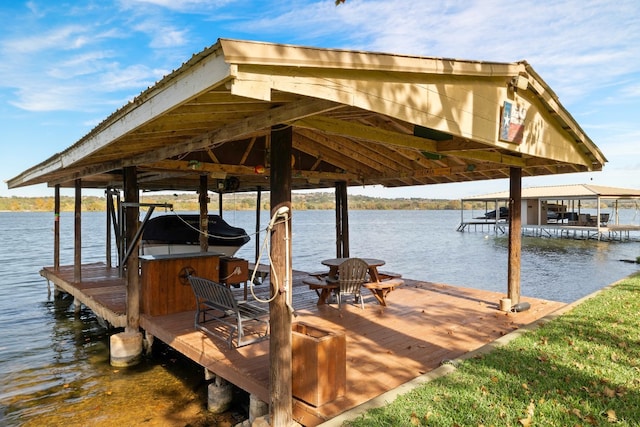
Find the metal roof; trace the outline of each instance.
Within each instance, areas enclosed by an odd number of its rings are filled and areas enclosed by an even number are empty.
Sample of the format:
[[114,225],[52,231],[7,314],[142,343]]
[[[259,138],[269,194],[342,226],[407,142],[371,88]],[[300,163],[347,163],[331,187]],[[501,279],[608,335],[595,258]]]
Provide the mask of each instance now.
[[[75,179],[81,179],[83,188],[121,187],[123,167],[137,166],[139,187],[144,190],[192,190],[198,187],[199,175],[210,175],[212,191],[269,189],[270,128],[279,124],[293,127],[292,189],[333,187],[338,180],[351,185],[379,184],[390,187],[507,178],[511,167],[521,168],[524,176],[600,170],[607,160],[560,103],[553,92],[527,62],[498,63],[319,48],[222,39],[200,53],[108,117],[78,142],[7,181],[9,189],[42,183],[72,187]],[[499,128],[505,103],[513,103],[526,111],[518,143],[500,140]]]
[[[522,188],[521,199],[575,199],[579,198],[584,199],[611,198],[620,199],[626,199],[640,198],[640,190],[593,185],[583,184],[574,184],[576,185],[548,186]],[[463,200],[505,200],[509,198],[509,191],[499,192],[467,197]]]

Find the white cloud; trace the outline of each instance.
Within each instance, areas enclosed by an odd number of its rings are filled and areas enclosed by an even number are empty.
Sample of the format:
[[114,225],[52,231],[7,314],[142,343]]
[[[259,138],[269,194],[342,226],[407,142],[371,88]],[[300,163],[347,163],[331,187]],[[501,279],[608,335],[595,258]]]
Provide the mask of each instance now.
[[121,6],[126,9],[130,9],[148,6],[154,6],[176,11],[199,11],[208,10],[219,7],[231,2],[233,0],[120,0]]
[[434,2],[415,2],[380,0],[354,0],[338,7],[339,13],[319,14],[315,3],[298,13],[298,19],[282,16],[260,21],[260,28],[266,31],[291,22],[294,27],[321,28],[324,34],[334,34],[333,43],[338,46],[351,47],[357,46],[369,50],[451,58],[508,62],[526,59],[562,98],[578,100],[586,93],[621,77],[640,71],[640,5],[636,0],[619,0],[613,5],[607,0],[564,0],[553,2],[540,2],[536,0],[522,0],[518,2],[490,0]]
[[128,90],[144,88],[152,85],[163,76],[166,72],[162,70],[155,70],[139,64],[135,64],[124,68],[116,67],[112,70],[101,74],[99,77],[99,85],[109,88],[109,91],[115,92],[121,90]]
[[[629,0],[558,0],[553,2],[488,0],[445,0],[423,1],[391,0],[349,0],[336,8],[332,0],[113,0],[105,2],[93,2],[66,9],[43,2],[28,1],[23,8],[25,15],[7,24],[0,36],[0,98],[26,111],[66,111],[89,112],[92,117],[103,117],[129,100],[193,54],[219,37],[234,37],[305,45],[401,53],[415,55],[508,62],[526,59],[558,95],[563,103],[611,162],[605,169],[638,168],[630,159],[637,157],[640,137],[635,130],[638,99],[640,95],[640,1]],[[463,186],[442,186],[447,192]],[[429,186],[430,192],[441,186]]]
[[161,18],[155,18],[152,20],[146,20],[137,24],[132,27],[135,31],[146,34],[150,39],[149,46],[154,49],[164,49],[178,47],[182,46],[188,43],[187,34],[187,30],[180,30],[173,26],[164,22]]
[[104,69],[104,60],[113,57],[113,53],[105,51],[91,51],[77,55],[73,55],[67,59],[63,59],[57,63],[52,64],[46,74],[53,78],[64,80],[71,79],[99,72]]
[[6,40],[1,43],[2,51],[6,54],[32,54],[50,49],[58,49],[63,50],[76,49],[85,46],[88,41],[87,33],[91,30],[87,27],[79,25],[69,25],[56,28],[51,31],[44,33],[31,34],[29,36]]
[[[0,50],[4,58],[0,65],[0,90],[4,87],[8,104],[26,111],[104,111],[105,106],[113,106],[114,101],[125,102],[162,77],[164,71],[137,64],[137,61],[148,62],[148,57],[153,55],[153,50],[141,48],[137,43],[127,43],[137,32],[127,25],[127,19],[113,21],[110,15],[103,15],[104,10],[99,10],[97,19],[78,19],[79,24],[68,24],[59,16],[44,15],[44,20],[33,27],[37,28],[51,19],[61,24],[50,25],[43,31],[14,31],[8,35],[0,36]],[[166,48],[185,43],[184,36],[180,31],[155,26],[157,41],[152,41],[152,45],[159,48]],[[150,32],[152,27],[150,22],[147,26]],[[139,51],[143,51],[143,55],[135,55]],[[75,13],[70,20],[76,21]]]

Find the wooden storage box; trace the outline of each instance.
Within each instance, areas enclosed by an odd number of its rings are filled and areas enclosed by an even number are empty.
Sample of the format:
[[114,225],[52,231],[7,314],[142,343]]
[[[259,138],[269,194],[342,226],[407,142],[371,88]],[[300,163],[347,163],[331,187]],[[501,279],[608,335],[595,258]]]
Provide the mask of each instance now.
[[233,284],[245,283],[248,279],[248,261],[240,258],[228,257],[220,257],[220,282],[228,285]]
[[194,293],[186,277],[187,270],[194,275],[215,281],[219,281],[219,255],[206,253],[145,256],[140,256],[141,272],[141,283],[140,296],[141,312],[153,316],[162,315],[186,311],[195,310],[196,306]]
[[292,323],[292,390],[293,396],[316,407],[332,401],[346,393],[346,341],[344,333],[325,330],[300,322]]

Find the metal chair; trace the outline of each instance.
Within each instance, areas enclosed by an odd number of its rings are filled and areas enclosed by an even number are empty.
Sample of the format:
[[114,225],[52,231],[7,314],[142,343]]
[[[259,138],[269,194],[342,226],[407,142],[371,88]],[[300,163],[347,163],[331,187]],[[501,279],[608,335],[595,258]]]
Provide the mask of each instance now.
[[356,303],[359,301],[362,309],[365,309],[361,295],[361,286],[365,283],[368,271],[368,264],[360,258],[349,258],[340,265],[338,278],[339,286],[336,292],[339,308],[340,308],[343,295],[353,295]]

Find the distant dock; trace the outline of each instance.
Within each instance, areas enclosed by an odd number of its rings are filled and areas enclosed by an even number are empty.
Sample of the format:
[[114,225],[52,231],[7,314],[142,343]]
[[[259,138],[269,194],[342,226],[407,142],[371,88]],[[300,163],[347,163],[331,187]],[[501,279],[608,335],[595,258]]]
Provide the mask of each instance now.
[[[616,241],[622,242],[629,241],[636,241],[640,240],[640,226],[634,225],[610,225],[603,227],[569,225],[548,224],[544,225],[521,225],[522,236],[538,237],[565,238],[583,240]],[[508,221],[482,220],[471,220],[469,221],[463,221],[457,226],[457,231],[462,232],[478,232],[500,234],[507,234],[509,227]]]
[[[520,209],[522,235],[536,237],[551,237],[587,240],[624,241],[640,241],[640,225],[632,224],[621,224],[619,216],[620,206],[625,203],[635,205],[637,211],[640,203],[640,190],[587,185],[568,185],[564,186],[537,187],[522,189]],[[462,199],[461,208],[461,220],[457,228],[459,232],[478,232],[504,234],[509,231],[509,192],[500,192]],[[470,214],[464,210],[465,203],[485,202],[485,212],[481,217],[471,211],[471,218],[464,217]]]

